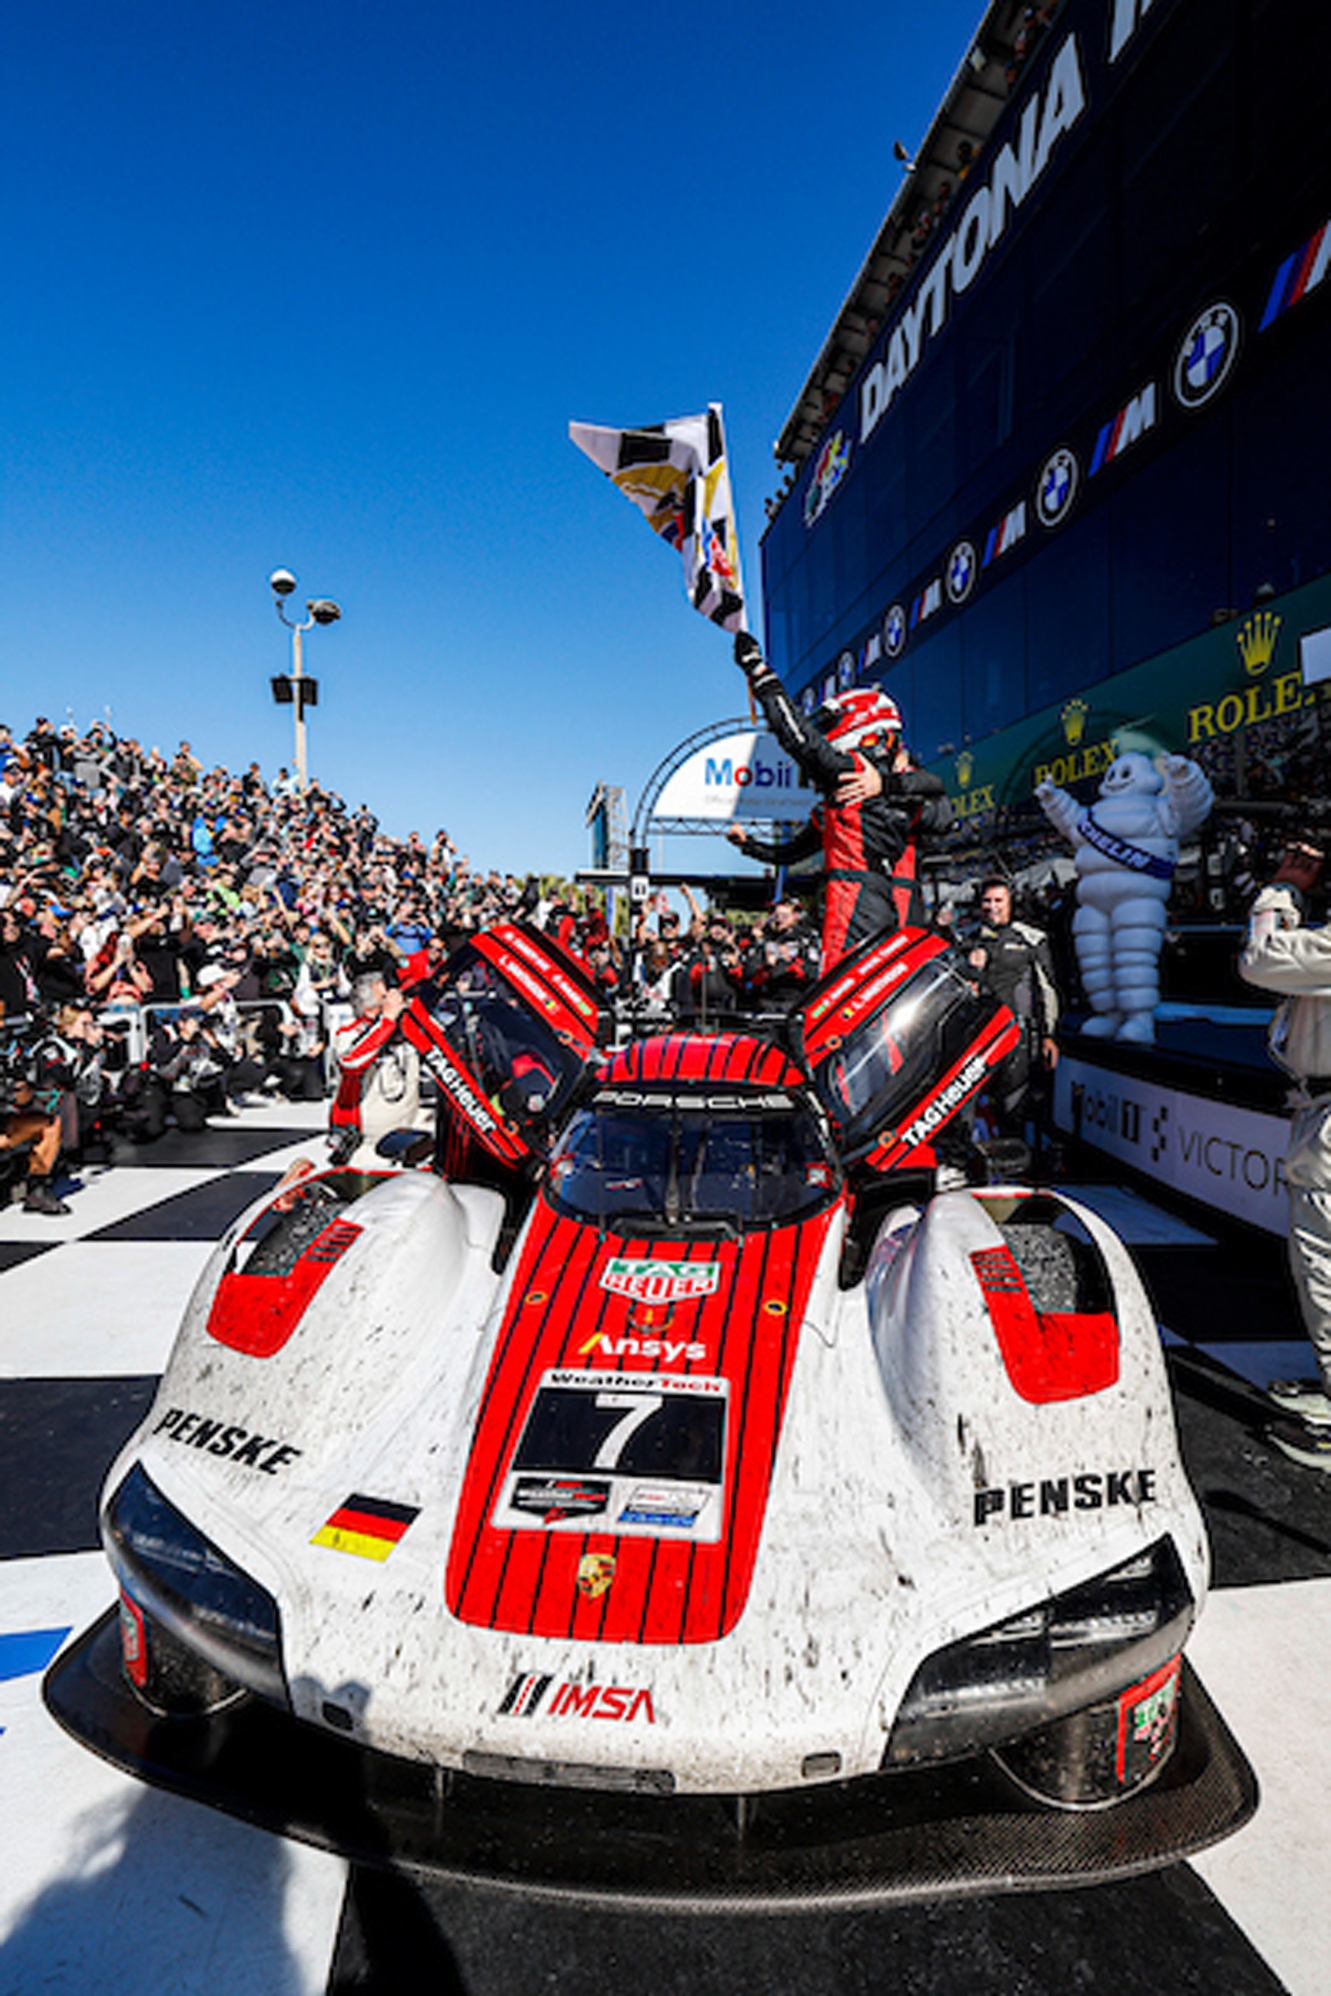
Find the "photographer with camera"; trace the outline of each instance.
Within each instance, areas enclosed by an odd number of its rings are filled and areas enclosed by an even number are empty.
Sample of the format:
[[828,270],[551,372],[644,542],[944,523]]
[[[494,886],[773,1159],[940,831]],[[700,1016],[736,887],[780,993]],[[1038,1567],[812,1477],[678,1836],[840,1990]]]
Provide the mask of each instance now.
[[188,1004],[174,1017],[164,1014],[157,1018],[150,1033],[147,1068],[134,1095],[130,1132],[136,1142],[151,1142],[162,1134],[169,1116],[184,1134],[203,1131],[208,1116],[227,1114],[224,1082],[225,1064],[211,1040],[202,1008]]
[[23,1211],[50,1217],[66,1216],[71,1209],[56,1196],[51,1183],[61,1146],[60,1104],[64,1079],[55,1069],[41,1027],[27,1020],[20,1028],[0,1026],[0,1161],[9,1153],[27,1154]]
[[1331,1471],[1331,928],[1304,926],[1309,900],[1320,879],[1326,854],[1313,839],[1300,837],[1287,844],[1277,871],[1252,904],[1247,942],[1237,967],[1245,981],[1284,998],[1271,1025],[1270,1051],[1296,1082],[1285,1170],[1290,1205],[1289,1255],[1295,1289],[1321,1378],[1273,1383],[1267,1391],[1278,1409],[1298,1425],[1272,1431],[1270,1439],[1284,1454],[1307,1466]]
[[85,979],[88,997],[99,1004],[133,1003],[142,1005],[152,997],[153,983],[151,973],[138,959],[134,937],[129,928],[111,933],[86,968]]
[[0,1012],[10,1021],[32,1014],[41,1002],[36,975],[43,952],[39,941],[27,927],[16,906],[6,905],[0,912]]

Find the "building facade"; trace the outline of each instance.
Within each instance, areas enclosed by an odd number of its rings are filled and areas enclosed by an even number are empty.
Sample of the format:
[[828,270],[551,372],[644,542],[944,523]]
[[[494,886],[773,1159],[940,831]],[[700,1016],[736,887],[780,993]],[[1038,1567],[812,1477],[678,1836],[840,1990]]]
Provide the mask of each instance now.
[[959,815],[982,829],[993,812],[1025,813],[1040,777],[1088,790],[1116,750],[1131,746],[1197,755],[1224,796],[1275,798],[1328,787],[1314,634],[1331,626],[1331,176],[1310,11],[1297,0],[1066,0],[1042,9],[990,6],[960,75],[836,330],[858,363],[837,373],[825,355],[781,441],[792,475],[762,540],[766,639],[771,660],[808,708],[837,687],[880,682],[903,706],[914,751],[943,775]]

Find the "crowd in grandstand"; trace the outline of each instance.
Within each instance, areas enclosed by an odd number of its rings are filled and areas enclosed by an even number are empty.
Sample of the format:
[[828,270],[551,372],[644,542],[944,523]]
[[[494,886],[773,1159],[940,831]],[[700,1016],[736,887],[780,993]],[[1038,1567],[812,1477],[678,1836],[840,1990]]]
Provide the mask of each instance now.
[[187,1133],[255,1098],[323,1099],[335,1078],[329,1050],[339,1024],[354,1015],[358,979],[377,972],[399,989],[422,983],[471,930],[508,915],[537,919],[585,959],[603,990],[650,1020],[787,1006],[818,973],[818,935],[793,901],[744,927],[688,898],[687,920],[661,902],[640,914],[631,937],[612,937],[600,906],[559,884],[474,869],[445,833],[389,838],[364,803],[356,808],[314,781],[303,793],[285,768],[269,783],[254,762],[240,774],[204,766],[186,741],[170,756],[95,722],[84,731],[40,717],[24,737],[0,727],[0,1155],[30,1211],[57,1211],[56,1172],[106,1160],[113,1138],[152,1143],[169,1125]]
[[185,741],[171,757],[95,722],[84,731],[40,717],[24,737],[0,730],[0,1145],[24,1156],[27,1204],[40,1212],[54,1209],[53,1163],[95,1160],[109,1127],[133,1140],[150,1141],[170,1122],[188,1131],[251,1093],[322,1098],[333,1007],[347,1004],[357,971],[382,966],[401,979],[434,949],[525,904],[522,882],[473,869],[447,837],[391,839],[365,805],[355,809],[315,782],[303,794],[285,769],[269,784],[254,762],[241,774],[204,766]]

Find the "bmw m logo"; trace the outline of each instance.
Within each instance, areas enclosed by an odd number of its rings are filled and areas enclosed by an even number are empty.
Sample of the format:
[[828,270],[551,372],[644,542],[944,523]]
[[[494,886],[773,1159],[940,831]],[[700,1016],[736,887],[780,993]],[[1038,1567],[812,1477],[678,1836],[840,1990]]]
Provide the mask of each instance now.
[[1075,455],[1068,447],[1060,447],[1046,461],[1040,472],[1036,492],[1036,508],[1042,523],[1051,528],[1060,524],[1070,511],[1076,496],[1080,480],[1080,467]]
[[1200,314],[1185,333],[1176,355],[1173,372],[1173,388],[1176,400],[1185,410],[1201,407],[1224,385],[1238,355],[1240,339],[1240,323],[1236,310],[1225,301],[1217,301]]
[[960,606],[972,592],[978,570],[978,556],[974,545],[967,539],[956,544],[948,560],[945,578],[948,597],[953,604]]

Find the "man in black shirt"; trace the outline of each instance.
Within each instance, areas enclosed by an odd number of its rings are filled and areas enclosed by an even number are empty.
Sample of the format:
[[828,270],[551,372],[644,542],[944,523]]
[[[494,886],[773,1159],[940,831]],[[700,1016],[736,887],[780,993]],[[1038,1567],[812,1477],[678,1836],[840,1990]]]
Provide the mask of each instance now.
[[1054,1032],[1060,1010],[1048,938],[1042,930],[1014,919],[1012,892],[1007,882],[996,876],[982,881],[979,899],[984,923],[968,960],[981,973],[986,987],[1013,1011],[1022,1027],[1022,1040],[998,1071],[991,1093],[1002,1135],[1021,1136],[1030,1098],[1045,1074],[1051,1072],[1059,1058]]

